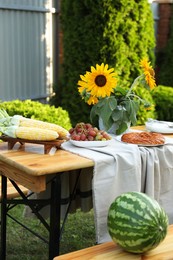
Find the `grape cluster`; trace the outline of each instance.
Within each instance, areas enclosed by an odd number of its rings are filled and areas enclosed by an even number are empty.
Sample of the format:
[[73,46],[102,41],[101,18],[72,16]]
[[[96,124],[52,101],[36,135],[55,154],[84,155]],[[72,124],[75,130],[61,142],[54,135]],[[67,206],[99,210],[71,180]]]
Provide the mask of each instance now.
[[81,141],[103,141],[110,140],[111,138],[111,136],[106,132],[102,130],[98,130],[98,128],[93,126],[89,123],[85,123],[81,122],[82,123],[77,123],[75,127],[70,129],[69,131],[70,135],[70,137],[72,140]]

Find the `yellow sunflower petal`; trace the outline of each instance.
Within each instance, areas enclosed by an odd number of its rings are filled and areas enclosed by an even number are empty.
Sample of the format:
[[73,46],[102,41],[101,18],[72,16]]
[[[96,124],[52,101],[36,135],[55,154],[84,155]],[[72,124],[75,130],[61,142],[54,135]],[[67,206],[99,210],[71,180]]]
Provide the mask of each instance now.
[[103,63],[103,71],[106,71],[107,73],[108,68],[108,64],[105,65],[105,67]]
[[[102,65],[96,64],[96,67],[91,66],[91,71],[90,73],[86,73],[83,77],[80,78],[84,81],[79,81],[78,84],[79,85],[86,88],[86,91],[90,93],[93,97],[94,96],[98,98],[101,97],[103,98],[107,96],[110,96],[117,84],[117,79],[115,78],[116,74],[113,68],[109,69],[108,68],[108,64],[104,65],[104,63],[100,64]],[[78,90],[81,91],[81,90],[82,89]]]
[[[96,70],[95,67],[91,66],[91,73],[92,73]],[[96,64],[96,66],[97,66],[97,65]]]
[[88,82],[86,80],[86,76],[84,75],[80,75],[81,80]]
[[87,102],[90,106],[91,105],[93,104],[93,105],[97,103],[98,103],[98,98],[94,96],[90,96],[90,97]]
[[147,58],[145,58],[141,60],[140,65],[144,72],[147,71],[151,70],[152,69],[152,65],[151,67],[150,63]]
[[147,73],[147,71],[143,74],[145,74],[145,79],[150,88],[150,89],[154,89],[156,85],[154,77],[151,75],[149,71]]
[[156,85],[154,75],[155,77],[155,73],[147,58],[145,58],[141,60],[140,65],[143,70],[143,72],[145,76],[145,80],[148,85],[151,88],[149,89],[153,89]]
[[[107,70],[108,73],[113,74],[114,70],[114,68],[110,68],[112,69]],[[115,73],[114,73],[115,75],[117,74]]]
[[82,87],[87,88],[87,82],[79,80],[77,84]]
[[81,93],[86,89],[83,87],[78,87],[79,94],[80,93]]

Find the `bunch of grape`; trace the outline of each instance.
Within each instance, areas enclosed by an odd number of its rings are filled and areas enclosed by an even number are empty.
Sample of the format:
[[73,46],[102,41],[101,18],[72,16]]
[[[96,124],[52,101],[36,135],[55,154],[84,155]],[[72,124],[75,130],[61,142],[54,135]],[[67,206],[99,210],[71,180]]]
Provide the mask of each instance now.
[[111,136],[106,132],[102,130],[98,130],[98,128],[93,126],[89,123],[85,123],[81,122],[82,123],[77,123],[75,127],[70,129],[69,131],[70,135],[70,137],[72,140],[81,141],[103,141],[110,140],[111,138]]

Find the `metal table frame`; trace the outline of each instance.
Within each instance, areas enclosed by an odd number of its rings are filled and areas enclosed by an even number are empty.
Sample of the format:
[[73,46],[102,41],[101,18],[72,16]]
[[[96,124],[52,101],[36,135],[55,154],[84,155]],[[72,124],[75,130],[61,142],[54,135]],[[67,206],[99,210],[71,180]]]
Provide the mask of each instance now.
[[[49,245],[49,260],[52,260],[55,256],[59,255],[60,240],[67,216],[68,215],[71,203],[74,198],[78,181],[80,176],[80,171],[79,170],[76,180],[75,184],[73,188],[72,194],[62,225],[61,224],[61,177],[62,173],[56,174],[51,181],[51,194],[50,199],[40,200],[42,199],[29,199],[20,189],[14,180],[10,180],[13,185],[21,196],[21,199],[7,199],[7,177],[2,174],[1,180],[2,184],[1,195],[1,244],[0,260],[6,260],[6,241],[7,221],[7,217],[11,217],[16,222],[41,239]],[[8,212],[10,209],[9,205],[17,205],[20,204],[24,204],[30,207],[32,211],[37,217],[49,232],[49,241],[47,241],[36,233],[31,230],[27,227],[19,222],[8,214]],[[45,205],[50,205],[50,223],[48,224],[43,217],[39,214],[39,210]]]

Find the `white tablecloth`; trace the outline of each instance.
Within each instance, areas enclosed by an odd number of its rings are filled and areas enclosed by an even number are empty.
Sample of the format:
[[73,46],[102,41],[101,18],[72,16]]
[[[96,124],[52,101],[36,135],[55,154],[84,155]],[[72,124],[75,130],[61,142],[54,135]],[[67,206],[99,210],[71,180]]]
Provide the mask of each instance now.
[[173,139],[169,138],[169,144],[157,147],[138,147],[137,145],[125,144],[113,139],[111,144],[105,147],[91,148],[89,149],[76,147],[69,142],[63,143],[62,148],[69,151],[94,160],[95,164],[92,184],[93,196],[93,203],[95,216],[96,234],[96,239],[98,243],[106,242],[111,240],[107,230],[107,214],[110,205],[117,196],[124,192],[131,191],[141,191],[156,199],[165,210],[169,217],[170,224],[173,223]]

